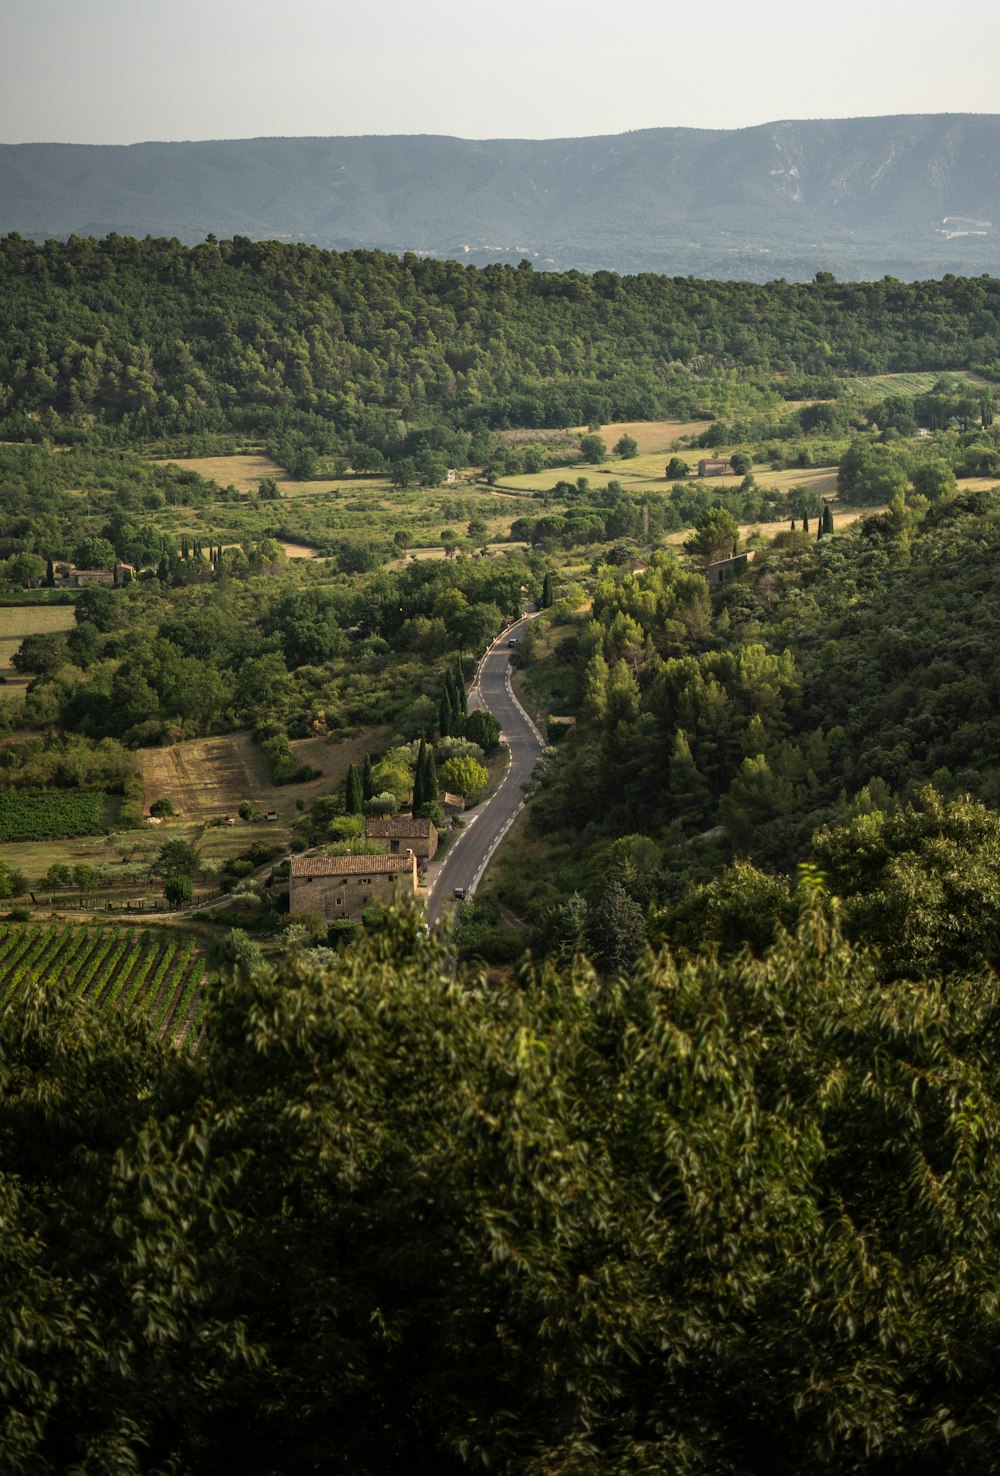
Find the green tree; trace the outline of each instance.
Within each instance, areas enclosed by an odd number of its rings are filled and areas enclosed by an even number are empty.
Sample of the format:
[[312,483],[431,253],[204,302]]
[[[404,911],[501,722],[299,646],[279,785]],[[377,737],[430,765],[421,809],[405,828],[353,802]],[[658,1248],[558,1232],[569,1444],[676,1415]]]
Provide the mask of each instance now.
[[489,754],[496,750],[499,745],[501,734],[501,726],[497,718],[491,713],[483,709],[478,709],[467,715],[464,728],[464,736],[483,749],[484,753]]
[[666,479],[670,481],[679,481],[689,476],[691,468],[688,462],[679,456],[672,456],[666,466],[665,471]]
[[116,553],[112,544],[106,538],[90,536],[81,541],[77,546],[74,553],[74,562],[81,568],[91,570],[112,570],[116,560]]
[[814,837],[813,854],[831,889],[843,899],[844,927],[851,937],[877,945],[892,976],[925,975],[1000,965],[1000,816],[967,796],[949,801],[929,785],[920,792],[919,799],[888,813],[877,809],[859,815],[846,825],[822,830]]
[[646,931],[642,909],[618,881],[612,881],[605,888],[590,920],[590,938],[592,950],[605,972],[612,975],[621,973],[632,966],[645,943]]
[[197,851],[192,845],[180,838],[175,838],[167,841],[162,845],[152,868],[154,874],[164,878],[175,876],[195,876],[200,868],[200,857]]
[[177,908],[189,905],[192,899],[193,890],[191,877],[187,875],[175,875],[167,878],[164,883],[164,894],[167,901],[173,908]]
[[582,459],[586,462],[594,464],[600,464],[607,460],[607,445],[599,435],[593,434],[588,434],[581,437],[579,444]]
[[717,506],[708,509],[696,525],[695,532],[685,541],[684,549],[695,557],[710,562],[728,557],[736,551],[739,541],[739,528],[736,519],[727,509]]
[[462,795],[470,805],[474,805],[487,787],[489,780],[488,769],[471,757],[454,757],[447,760],[441,767],[439,773],[440,784],[444,790]]
[[638,443],[635,438],[627,434],[623,434],[615,444],[613,449],[616,455],[623,459],[634,459],[638,454]]
[[952,494],[958,489],[954,469],[942,458],[938,457],[917,463],[911,468],[910,478],[915,491],[933,501]]

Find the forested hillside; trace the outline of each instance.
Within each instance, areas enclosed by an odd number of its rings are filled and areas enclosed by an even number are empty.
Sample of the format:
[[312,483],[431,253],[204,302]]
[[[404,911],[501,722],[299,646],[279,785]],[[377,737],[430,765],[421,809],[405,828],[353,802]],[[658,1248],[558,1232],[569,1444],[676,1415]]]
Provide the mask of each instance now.
[[343,454],[362,470],[414,451],[414,433],[461,465],[478,459],[477,433],[498,426],[566,426],[634,419],[717,417],[759,402],[830,395],[840,375],[962,368],[1000,374],[1000,281],[985,277],[907,284],[889,278],[873,284],[741,284],[643,276],[556,274],[498,265],[484,269],[370,252],[337,253],[242,239],[185,248],[176,241],[80,240],[39,245],[8,236],[0,248],[0,435],[11,439],[96,437],[124,442],[224,432],[271,439],[290,461],[298,451]]
[[[657,554],[639,574],[605,566],[599,573],[589,614],[563,620],[555,653],[542,659],[550,682],[557,670],[579,727],[549,754],[530,822],[551,852],[548,864],[503,877],[498,894],[536,919],[540,947],[590,946],[614,966],[616,941],[633,957],[646,934],[687,948],[713,939],[730,947],[765,946],[791,911],[790,875],[798,862],[815,864],[846,905],[845,922],[855,936],[885,950],[889,969],[947,968],[1000,958],[992,876],[1000,842],[997,818],[1000,690],[997,630],[1000,505],[995,492],[949,496],[915,514],[897,493],[891,509],[837,535],[818,538],[793,530],[775,536],[739,578],[715,591],[669,554]],[[620,926],[608,923],[609,894],[623,904]],[[530,678],[535,655],[531,640],[518,656]]]

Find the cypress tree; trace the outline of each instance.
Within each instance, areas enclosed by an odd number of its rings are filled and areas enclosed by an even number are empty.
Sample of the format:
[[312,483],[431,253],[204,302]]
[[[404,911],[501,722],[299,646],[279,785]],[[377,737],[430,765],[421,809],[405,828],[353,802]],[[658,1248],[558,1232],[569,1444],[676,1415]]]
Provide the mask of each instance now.
[[[551,571],[546,571],[543,582],[542,597],[541,603],[543,608],[550,608],[554,602],[554,588],[552,575]],[[648,508],[643,511],[648,515]]]
[[438,801],[439,784],[433,750],[428,747],[425,758],[425,774],[423,787],[425,796],[424,804],[432,803]]
[[362,813],[363,805],[363,796],[361,780],[357,766],[351,762],[347,772],[345,787],[345,809],[347,814],[353,815]]
[[454,688],[456,699],[456,716],[460,719],[467,714],[467,692],[461,662],[459,660],[458,673],[454,682]]
[[55,577],[53,559],[47,558],[45,582],[48,587],[53,587],[55,583]]
[[421,736],[414,771],[412,806],[413,813],[417,814],[426,802],[428,797],[424,790],[426,747],[424,739]]
[[372,764],[370,754],[366,753],[364,759],[362,774],[362,791],[364,800],[368,800],[373,797],[374,787],[372,772]]
[[450,736],[452,728],[452,711],[448,701],[447,693],[443,693],[439,701],[438,720],[439,736],[444,737]]
[[824,534],[832,534],[834,531],[834,524],[832,512],[829,503],[825,503],[824,506],[822,521]]

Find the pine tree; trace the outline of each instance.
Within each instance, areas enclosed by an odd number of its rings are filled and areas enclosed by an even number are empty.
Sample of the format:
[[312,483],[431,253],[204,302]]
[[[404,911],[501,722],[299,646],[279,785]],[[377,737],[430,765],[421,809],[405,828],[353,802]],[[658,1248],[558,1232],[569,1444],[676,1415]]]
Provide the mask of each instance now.
[[709,800],[709,789],[705,779],[695,762],[687,733],[680,727],[676,732],[670,760],[667,789],[672,817],[686,826],[701,824],[706,817]]
[[348,768],[345,785],[345,812],[350,815],[361,814],[363,809],[363,794],[361,780],[357,766],[352,763]]

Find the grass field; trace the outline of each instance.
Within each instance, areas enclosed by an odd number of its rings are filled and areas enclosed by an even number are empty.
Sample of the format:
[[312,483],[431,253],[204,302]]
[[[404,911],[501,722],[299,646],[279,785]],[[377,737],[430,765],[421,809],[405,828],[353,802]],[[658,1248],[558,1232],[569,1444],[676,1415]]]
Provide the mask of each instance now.
[[75,625],[75,613],[72,605],[29,604],[0,606],[0,672],[7,674],[11,669],[11,660],[26,635],[45,634],[69,630]]

